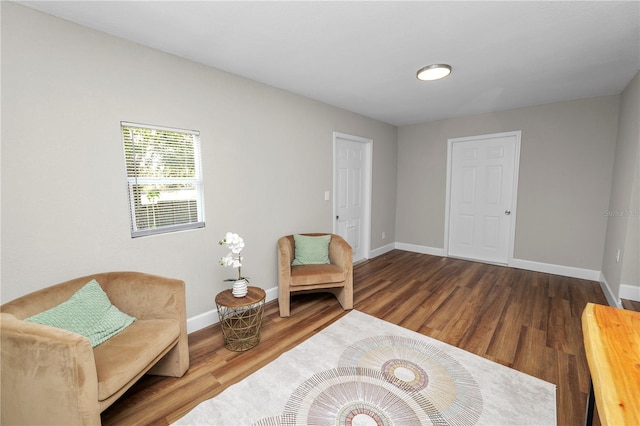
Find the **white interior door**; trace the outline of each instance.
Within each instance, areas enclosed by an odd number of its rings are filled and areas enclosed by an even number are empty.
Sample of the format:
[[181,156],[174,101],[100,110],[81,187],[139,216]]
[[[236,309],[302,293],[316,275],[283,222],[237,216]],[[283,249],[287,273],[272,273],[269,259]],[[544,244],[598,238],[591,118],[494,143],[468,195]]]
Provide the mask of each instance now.
[[520,136],[520,132],[505,133],[453,139],[449,139],[448,209],[448,238],[447,251],[450,256],[502,264],[508,264],[513,257],[513,247],[515,223]]
[[354,136],[336,133],[334,135],[334,214],[335,218],[334,227],[334,232],[344,238],[351,246],[353,250],[353,262],[362,260],[368,257],[369,238],[371,172],[371,140]]

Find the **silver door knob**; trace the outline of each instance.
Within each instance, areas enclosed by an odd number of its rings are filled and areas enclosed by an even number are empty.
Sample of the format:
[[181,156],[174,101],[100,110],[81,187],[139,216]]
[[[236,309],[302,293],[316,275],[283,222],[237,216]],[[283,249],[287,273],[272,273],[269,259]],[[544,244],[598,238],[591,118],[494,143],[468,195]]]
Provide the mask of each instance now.
[[505,215],[510,215],[511,213],[511,211],[510,210],[506,210],[505,213]]

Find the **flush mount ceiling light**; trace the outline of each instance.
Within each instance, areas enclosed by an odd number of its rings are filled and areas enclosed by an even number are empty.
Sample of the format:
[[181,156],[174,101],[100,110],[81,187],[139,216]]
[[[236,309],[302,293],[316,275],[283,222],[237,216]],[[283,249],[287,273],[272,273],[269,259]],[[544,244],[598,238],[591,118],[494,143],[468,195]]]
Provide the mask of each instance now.
[[441,79],[447,76],[451,73],[452,69],[451,65],[443,64],[434,64],[423,67],[417,73],[417,77],[419,80],[428,81]]

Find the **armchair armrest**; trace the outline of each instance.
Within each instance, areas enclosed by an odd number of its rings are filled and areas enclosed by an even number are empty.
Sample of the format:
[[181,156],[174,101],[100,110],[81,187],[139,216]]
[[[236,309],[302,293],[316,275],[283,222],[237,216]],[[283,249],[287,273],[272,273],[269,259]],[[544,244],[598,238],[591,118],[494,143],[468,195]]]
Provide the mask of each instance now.
[[340,236],[333,233],[329,247],[329,254],[330,262],[338,266],[346,272],[352,269],[352,249],[350,245]]
[[92,347],[88,339],[80,335],[53,327],[23,321],[8,313],[0,313],[1,345],[1,387],[2,395],[1,424],[100,424],[100,409],[98,403],[98,388],[96,368]]
[[291,264],[294,258],[295,253],[294,248],[293,236],[286,236],[278,239],[278,263],[279,279],[279,283],[284,283],[288,284],[290,281],[291,268]]

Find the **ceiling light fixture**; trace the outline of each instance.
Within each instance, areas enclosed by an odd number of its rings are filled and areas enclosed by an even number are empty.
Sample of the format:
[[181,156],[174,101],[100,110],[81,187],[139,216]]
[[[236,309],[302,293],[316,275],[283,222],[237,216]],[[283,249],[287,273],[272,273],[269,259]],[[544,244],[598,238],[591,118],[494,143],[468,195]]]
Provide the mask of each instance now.
[[443,64],[434,64],[423,67],[419,70],[416,75],[419,80],[426,81],[436,80],[441,79],[447,76],[451,73],[452,69],[451,65]]

